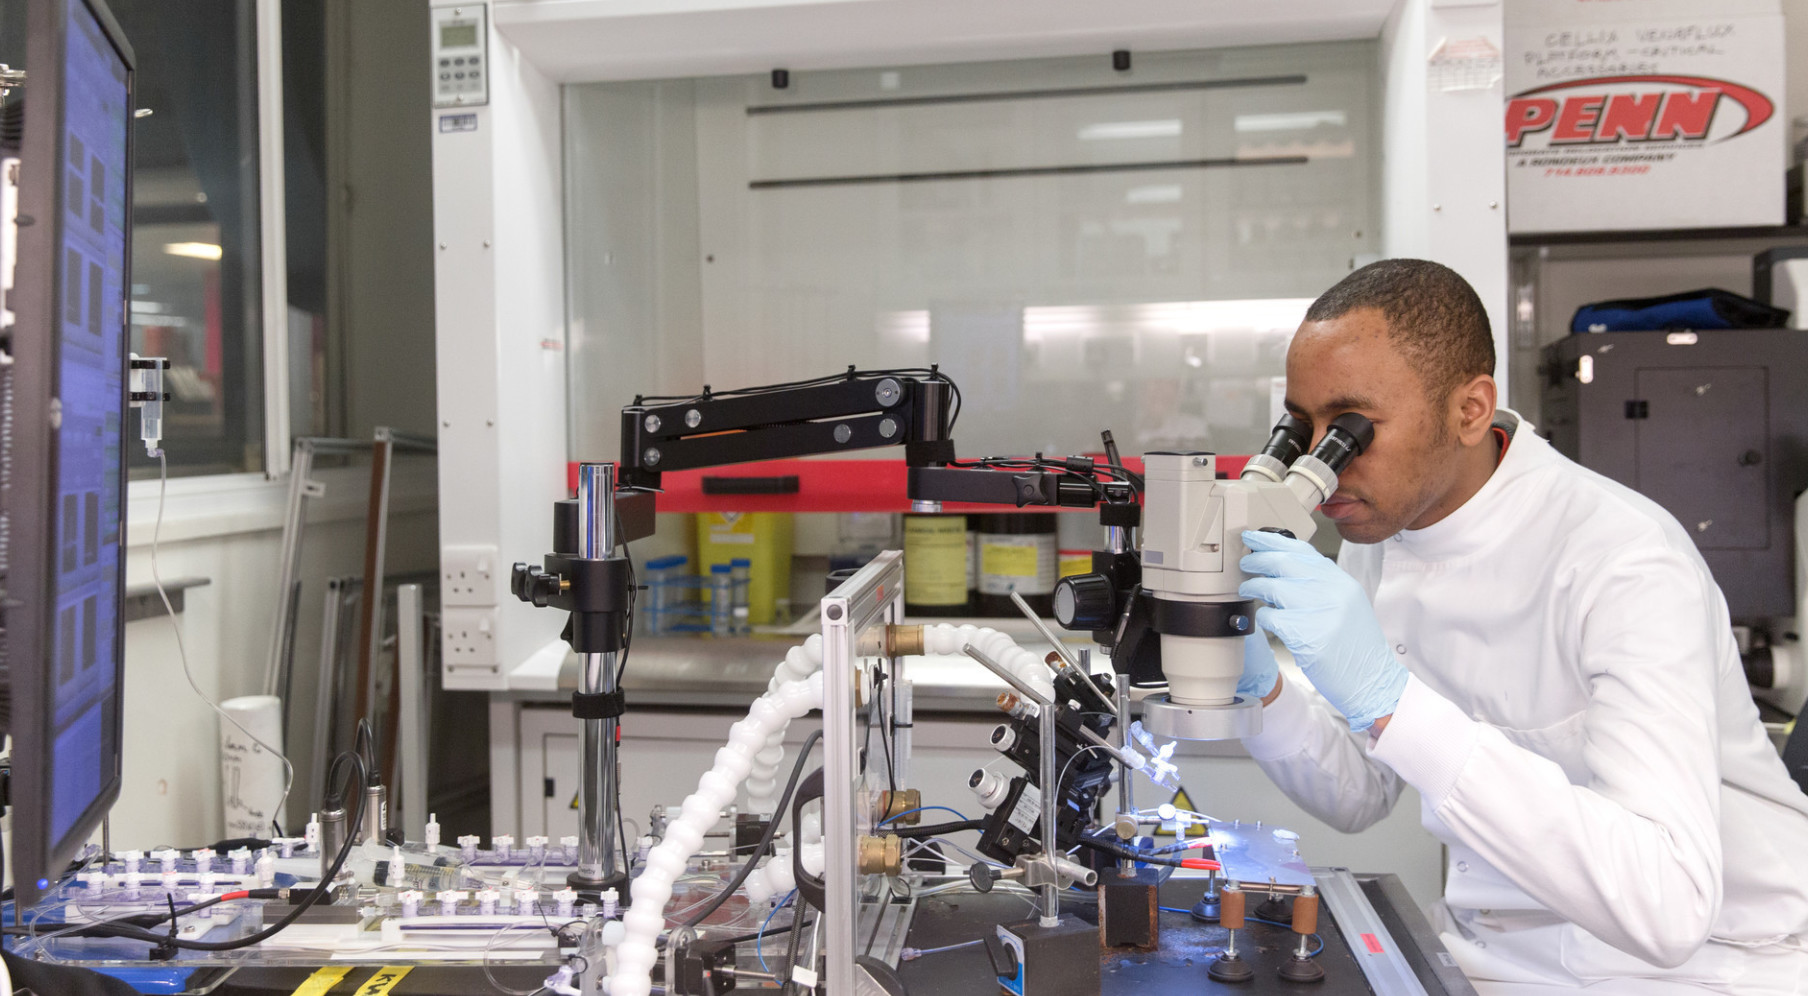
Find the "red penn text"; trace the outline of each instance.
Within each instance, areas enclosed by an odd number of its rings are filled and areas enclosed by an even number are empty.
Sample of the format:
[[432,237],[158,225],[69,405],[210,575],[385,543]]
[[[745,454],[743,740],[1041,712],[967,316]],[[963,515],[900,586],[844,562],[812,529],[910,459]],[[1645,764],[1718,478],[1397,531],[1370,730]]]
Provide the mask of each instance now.
[[1517,149],[1528,135],[1548,132],[1551,147],[1657,141],[1699,141],[1707,138],[1723,93],[1712,88],[1693,91],[1671,91],[1625,94],[1569,94],[1557,97],[1520,97],[1509,100],[1506,112],[1507,147]]

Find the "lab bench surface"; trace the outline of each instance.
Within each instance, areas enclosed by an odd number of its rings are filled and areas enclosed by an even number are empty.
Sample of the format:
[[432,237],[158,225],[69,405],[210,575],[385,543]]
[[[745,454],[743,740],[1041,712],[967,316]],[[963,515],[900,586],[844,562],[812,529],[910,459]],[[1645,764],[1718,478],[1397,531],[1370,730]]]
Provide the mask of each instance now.
[[288,968],[245,968],[233,973],[214,993],[218,996],[290,996],[297,993],[319,992],[327,996],[352,996],[373,991],[392,996],[493,996],[506,991],[534,992],[553,971],[552,967],[543,965],[530,968],[499,966],[491,968],[496,984],[492,984],[481,967],[461,966],[421,966],[413,968],[386,989],[374,988],[384,982],[382,968],[356,967],[329,989],[315,990],[301,988],[313,973],[308,970]]
[[[1326,973],[1322,981],[1296,982],[1282,979],[1276,973],[1296,947],[1297,937],[1286,927],[1251,922],[1239,939],[1239,950],[1254,968],[1254,979],[1230,985],[1209,979],[1206,968],[1225,947],[1227,931],[1215,924],[1200,923],[1184,912],[1161,912],[1158,951],[1110,950],[1102,955],[1100,993],[1106,996],[1144,992],[1202,994],[1318,993],[1324,996],[1475,996],[1475,991],[1455,966],[1394,875],[1357,875],[1362,893],[1412,973],[1413,982],[1391,985],[1373,982],[1364,974],[1363,963],[1372,960],[1353,951],[1329,908],[1321,908],[1318,934],[1324,946],[1315,959]],[[920,904],[905,944],[912,948],[932,948],[969,941],[993,930],[996,924],[1034,920],[1035,914],[1022,893],[993,892],[989,894],[955,893],[932,897]],[[899,974],[911,993],[941,996],[995,996],[1001,991],[983,947],[973,947],[927,955],[900,965]],[[1203,893],[1204,879],[1173,877],[1159,889],[1161,906],[1188,910]],[[1062,911],[1096,924],[1096,902],[1082,900],[1063,904]]]
[[[1147,953],[1118,949],[1101,954],[1101,995],[1110,996],[1144,991],[1207,994],[1317,993],[1326,996],[1476,996],[1393,875],[1357,875],[1363,896],[1413,974],[1412,984],[1373,984],[1362,969],[1368,953],[1353,952],[1332,912],[1321,910],[1319,935],[1324,945],[1316,960],[1325,970],[1324,981],[1304,983],[1282,980],[1276,971],[1294,948],[1296,936],[1284,927],[1250,923],[1239,946],[1256,971],[1251,982],[1228,985],[1209,980],[1205,969],[1225,945],[1226,932],[1215,925],[1198,923],[1187,913],[1160,913],[1161,949]],[[949,893],[921,901],[906,940],[908,947],[929,948],[969,941],[993,930],[995,925],[1035,918],[1028,896],[1016,891],[987,893]],[[982,947],[931,954],[899,965],[899,975],[910,993],[920,996],[997,996],[1001,991]],[[497,992],[480,968],[418,966],[385,991],[396,996],[460,996]],[[311,973],[305,970],[246,968],[232,975],[216,992],[224,996],[290,996]],[[1173,877],[1160,887],[1161,905],[1189,909],[1203,891],[1204,879]],[[528,991],[539,985],[550,968],[494,967],[495,981],[510,989]],[[327,993],[362,993],[380,970],[357,967]],[[1079,894],[1062,908],[1090,922],[1096,921],[1096,904]]]

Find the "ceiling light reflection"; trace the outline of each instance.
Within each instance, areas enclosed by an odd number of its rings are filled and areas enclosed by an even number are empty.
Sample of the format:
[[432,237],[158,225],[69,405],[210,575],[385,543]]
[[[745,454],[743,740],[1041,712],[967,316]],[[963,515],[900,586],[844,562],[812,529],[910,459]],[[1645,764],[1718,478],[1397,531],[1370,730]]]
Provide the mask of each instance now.
[[222,259],[222,249],[220,245],[196,242],[165,243],[163,250],[168,255],[214,261]]
[[1347,113],[1341,110],[1322,110],[1301,112],[1237,115],[1234,119],[1234,130],[1238,132],[1256,132],[1310,129],[1322,125],[1342,127],[1347,125]]
[[1292,332],[1299,326],[1313,298],[1288,298],[1098,305],[1033,306],[1024,308],[1024,340],[1032,342],[1105,334],[1125,336],[1210,334],[1217,332]]
[[1182,133],[1182,122],[1178,119],[1097,123],[1084,126],[1078,131],[1078,138],[1083,141],[1125,140],[1179,137]]

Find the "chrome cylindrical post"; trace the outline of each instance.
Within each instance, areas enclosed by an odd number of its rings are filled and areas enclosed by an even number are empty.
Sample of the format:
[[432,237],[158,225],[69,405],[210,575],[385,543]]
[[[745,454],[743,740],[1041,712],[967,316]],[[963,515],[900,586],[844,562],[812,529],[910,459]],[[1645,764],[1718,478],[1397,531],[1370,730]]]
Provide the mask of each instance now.
[[[617,719],[583,719],[581,744],[580,841],[577,869],[571,877],[574,885],[602,888],[619,878],[615,809],[618,804]],[[604,559],[611,555],[616,544],[613,463],[581,463],[578,482],[579,532],[578,555],[585,559]],[[617,653],[584,653],[580,689],[584,694],[609,694],[616,689]]]

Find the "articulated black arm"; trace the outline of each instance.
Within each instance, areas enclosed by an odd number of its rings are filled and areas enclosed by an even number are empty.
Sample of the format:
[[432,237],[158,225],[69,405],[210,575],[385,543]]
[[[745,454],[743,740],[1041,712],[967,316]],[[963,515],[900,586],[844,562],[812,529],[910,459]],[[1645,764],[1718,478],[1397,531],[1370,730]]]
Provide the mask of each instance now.
[[621,488],[658,490],[662,472],[886,446],[904,446],[908,473],[907,496],[915,503],[965,502],[1002,505],[1088,507],[1104,502],[1130,503],[1133,499],[1129,484],[1097,481],[1089,458],[986,460],[957,464],[951,432],[959,411],[959,388],[937,369],[863,372],[850,368],[844,375],[789,384],[680,398],[640,398],[622,410]]

